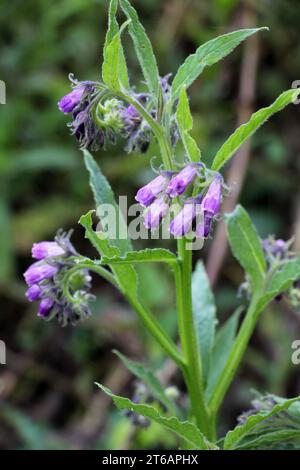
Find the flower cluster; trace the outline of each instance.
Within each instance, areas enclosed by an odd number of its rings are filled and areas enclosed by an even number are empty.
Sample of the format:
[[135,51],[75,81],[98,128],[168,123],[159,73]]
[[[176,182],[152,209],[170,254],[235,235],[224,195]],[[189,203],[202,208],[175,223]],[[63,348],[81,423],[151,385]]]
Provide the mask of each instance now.
[[39,301],[38,315],[43,318],[49,320],[53,318],[57,318],[58,322],[64,326],[69,323],[74,324],[79,320],[89,315],[90,311],[88,305],[88,301],[94,297],[89,292],[91,285],[91,278],[87,270],[78,270],[70,277],[68,289],[73,302],[68,301],[63,292],[63,279],[69,270],[76,265],[74,258],[77,254],[70,240],[70,234],[64,234],[59,232],[55,238],[55,241],[45,241],[33,244],[32,251],[32,256],[36,261],[25,271],[24,277],[29,289],[26,292],[26,296],[29,301]]
[[194,181],[199,176],[204,182],[205,189],[200,193],[194,197],[185,199],[181,210],[171,222],[170,227],[170,232],[176,237],[184,236],[190,232],[194,221],[196,218],[196,236],[200,238],[207,238],[211,230],[212,222],[219,213],[222,197],[223,178],[219,173],[215,173],[212,178],[210,177],[210,183],[205,184],[206,180],[206,171],[204,165],[200,163],[188,163],[180,172],[176,173],[165,171],[158,176],[144,187],[140,188],[136,195],[136,199],[142,206],[146,208],[144,215],[144,226],[149,229],[154,229],[158,227],[171,208],[173,200],[184,194],[187,189]]
[[[283,239],[276,239],[273,234],[262,241],[262,245],[264,256],[266,262],[267,272],[273,274],[279,271],[284,265],[286,263],[295,257],[295,253],[290,250],[293,240],[284,241]],[[300,305],[300,288],[299,281],[295,281],[289,289],[283,294],[278,294],[275,298],[275,300],[280,301],[283,297],[284,294],[286,298],[294,308],[298,308]],[[239,295],[245,294],[249,299],[252,293],[250,283],[247,275],[245,281],[239,286]]]
[[[73,121],[68,124],[72,133],[76,138],[81,148],[85,148],[95,151],[105,146],[106,142],[110,142],[114,144],[118,134],[127,141],[125,149],[129,153],[137,151],[142,153],[146,151],[148,147],[152,136],[152,132],[148,124],[138,111],[132,104],[128,105],[115,97],[111,98],[111,94],[102,83],[98,82],[86,81],[79,82],[70,75],[71,84],[73,89],[58,102],[59,109],[65,114],[72,114]],[[131,94],[132,98],[141,105],[148,109],[153,118],[157,119],[157,110],[153,103],[151,96],[146,93],[136,93],[132,91]],[[161,79],[161,84],[163,100],[166,101],[170,91],[170,86],[168,82],[169,75]],[[177,132],[173,122],[172,127],[172,139],[174,146],[177,140]]]

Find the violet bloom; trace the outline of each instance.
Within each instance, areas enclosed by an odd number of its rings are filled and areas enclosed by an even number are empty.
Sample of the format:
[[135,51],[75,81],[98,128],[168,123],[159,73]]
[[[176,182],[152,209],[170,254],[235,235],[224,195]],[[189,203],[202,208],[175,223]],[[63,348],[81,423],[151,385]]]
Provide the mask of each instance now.
[[196,207],[194,201],[185,203],[183,208],[178,214],[172,221],[170,225],[170,232],[176,237],[180,237],[186,235],[191,229],[193,221],[196,215]]
[[192,182],[197,174],[198,170],[198,165],[194,163],[189,164],[175,176],[171,180],[166,191],[168,195],[172,198],[176,197],[182,194],[190,183]]
[[213,218],[209,212],[204,212],[201,218],[201,220],[197,221],[196,228],[196,237],[199,238],[206,238],[208,237],[211,230],[211,229]]
[[62,97],[58,104],[59,109],[65,114],[67,114],[73,111],[75,107],[79,105],[85,91],[85,87],[83,84],[79,84],[81,85],[76,86],[71,92],[66,95]]
[[222,180],[223,182],[221,175],[217,175],[212,182],[209,187],[207,192],[202,201],[202,207],[205,212],[209,212],[211,214],[211,218],[218,214],[222,198]]
[[169,206],[165,199],[165,197],[161,197],[157,199],[149,206],[149,207],[144,216],[144,226],[148,229],[154,229],[158,227],[159,226],[162,219],[167,213]]
[[38,311],[38,315],[42,317],[47,317],[51,310],[54,304],[54,302],[52,299],[48,298],[43,298],[45,299],[42,299],[39,305]]
[[46,241],[34,244],[32,251],[33,257],[40,259],[31,265],[24,274],[25,280],[29,287],[25,295],[29,301],[33,301],[40,300],[38,315],[44,318],[57,318],[58,322],[64,326],[70,323],[74,324],[79,320],[89,315],[90,311],[88,304],[89,300],[93,298],[89,292],[91,287],[91,278],[87,269],[78,270],[70,280],[69,289],[70,294],[74,298],[74,302],[64,297],[63,282],[64,276],[69,270],[76,266],[76,251],[70,240],[70,233],[66,234],[59,232],[53,242]]
[[267,255],[271,255],[275,257],[279,257],[281,258],[285,256],[288,252],[290,244],[291,244],[289,240],[289,242],[285,242],[284,240],[280,239],[275,239],[274,237],[270,236],[267,239],[263,240],[263,248],[265,252]]
[[42,290],[41,289],[37,284],[33,284],[26,292],[26,296],[29,301],[32,302],[40,299],[42,294]]
[[46,263],[41,264],[40,262],[35,262],[37,263],[34,263],[25,271],[24,276],[26,282],[29,287],[42,281],[46,279],[52,278],[57,272],[59,267],[55,267],[50,265]]
[[65,250],[55,242],[53,240],[52,242],[48,241],[42,241],[44,242],[34,243],[32,247],[32,257],[38,260],[40,260],[51,257],[60,256],[65,254]]
[[166,187],[167,183],[170,179],[164,175],[160,175],[154,179],[149,183],[141,188],[140,188],[135,197],[135,198],[142,206],[147,207],[152,203],[155,199]]

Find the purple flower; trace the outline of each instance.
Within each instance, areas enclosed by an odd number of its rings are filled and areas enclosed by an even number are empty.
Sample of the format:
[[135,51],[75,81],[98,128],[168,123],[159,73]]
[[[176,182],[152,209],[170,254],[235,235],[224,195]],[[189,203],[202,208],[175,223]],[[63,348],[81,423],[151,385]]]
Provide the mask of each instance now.
[[43,241],[44,242],[34,243],[32,247],[32,257],[38,260],[40,260],[51,257],[60,256],[64,254],[65,254],[65,250],[55,242]]
[[42,299],[39,305],[38,314],[39,316],[43,317],[47,317],[51,310],[54,304],[54,302],[52,299],[48,298],[43,298],[45,299]]
[[198,170],[198,165],[194,163],[189,164],[175,176],[171,180],[168,186],[167,190],[167,194],[172,198],[176,197],[182,194],[190,183],[192,182],[196,175]]
[[219,211],[222,198],[222,186],[223,180],[221,175],[217,175],[212,182],[209,187],[207,192],[202,200],[201,206],[203,214],[203,219],[197,224],[196,229],[196,233],[197,237],[206,238],[208,237],[211,230],[213,220]]
[[72,91],[63,97],[61,99],[58,103],[58,106],[60,110],[61,111],[65,114],[67,114],[73,111],[75,107],[79,105],[85,91],[85,87],[83,84],[79,84],[81,85],[76,86]]
[[41,288],[36,284],[33,284],[26,292],[26,294],[25,294],[27,298],[30,302],[38,300],[41,298],[42,292]]
[[203,210],[210,213],[212,218],[213,217],[218,214],[222,198],[222,180],[223,182],[221,175],[217,175],[214,179],[210,185],[206,194],[203,199],[202,204]]
[[159,226],[162,219],[166,214],[169,208],[169,204],[165,201],[165,197],[161,197],[157,199],[149,206],[149,207],[145,214],[144,219],[144,226],[148,229],[153,229],[158,227]]
[[196,215],[196,207],[194,202],[185,202],[183,209],[179,213],[172,221],[170,225],[170,231],[175,237],[179,237],[184,235],[188,233],[192,226],[193,220]]
[[32,264],[24,274],[25,279],[29,287],[25,295],[29,301],[40,300],[38,315],[47,319],[52,310],[51,318],[56,317],[58,322],[64,326],[69,323],[74,324],[79,320],[89,315],[90,313],[88,302],[92,297],[89,292],[91,285],[91,278],[87,269],[80,269],[69,279],[69,289],[70,295],[74,298],[74,302],[64,297],[64,292],[62,283],[65,273],[77,264],[74,256],[78,255],[70,240],[70,234],[64,234],[59,232],[53,242],[46,241],[34,244],[32,251],[33,257],[37,258],[40,260]]
[[46,263],[41,264],[40,262],[35,262],[37,263],[34,263],[25,271],[24,276],[26,282],[28,286],[33,286],[31,285],[36,284],[46,279],[52,278],[57,272],[58,268],[50,265]]
[[288,253],[291,242],[290,241],[286,242],[284,240],[280,239],[275,239],[274,237],[270,236],[267,239],[263,240],[263,248],[266,254],[274,256],[283,257]]
[[139,189],[139,190],[136,195],[135,198],[142,206],[147,207],[152,203],[155,199],[166,187],[166,185],[169,179],[166,175],[160,175],[154,179],[149,183],[143,187]]

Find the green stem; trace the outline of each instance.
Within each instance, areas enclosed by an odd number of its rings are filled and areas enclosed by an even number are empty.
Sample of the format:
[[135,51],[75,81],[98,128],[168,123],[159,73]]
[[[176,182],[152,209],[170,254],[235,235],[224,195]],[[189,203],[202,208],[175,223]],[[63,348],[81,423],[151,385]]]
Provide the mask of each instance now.
[[257,307],[257,302],[258,296],[254,296],[251,302],[236,339],[228,358],[222,374],[216,386],[208,406],[211,414],[216,415],[223,401],[225,395],[236,373],[243,356],[247,347],[248,343],[256,325],[260,311]]
[[191,278],[192,270],[192,251],[186,249],[186,240],[183,238],[178,240],[178,249],[180,260],[180,285],[177,285],[179,324],[179,330],[182,347],[187,366],[183,371],[189,393],[191,404],[191,412],[195,417],[198,425],[203,433],[210,437],[210,431],[209,418],[205,403],[203,385],[201,360],[196,337],[192,306]]
[[87,269],[96,273],[103,277],[122,292],[124,296],[137,313],[147,329],[157,341],[165,351],[175,362],[181,368],[185,366],[184,360],[177,349],[176,345],[173,342],[166,334],[154,316],[140,303],[136,297],[129,294],[122,286],[116,277],[110,272],[101,266],[96,265],[90,261],[83,262],[79,263],[68,271],[64,278],[64,296],[71,302],[76,302],[69,290],[69,282],[71,278],[78,270]]
[[129,294],[124,293],[124,294],[128,301],[137,313],[147,329],[157,341],[165,351],[174,361],[180,368],[185,368],[185,362],[174,343],[172,341],[166,334],[154,316],[140,303],[138,299],[134,297]]

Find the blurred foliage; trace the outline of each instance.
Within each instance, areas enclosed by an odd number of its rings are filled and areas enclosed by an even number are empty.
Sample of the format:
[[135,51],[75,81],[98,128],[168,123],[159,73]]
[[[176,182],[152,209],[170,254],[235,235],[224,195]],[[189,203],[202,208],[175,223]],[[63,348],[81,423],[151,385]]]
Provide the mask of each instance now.
[[[116,393],[132,394],[135,383],[110,351],[115,347],[129,356],[144,359],[150,354],[157,366],[163,364],[161,351],[144,332],[128,307],[111,287],[95,278],[95,290],[99,297],[93,306],[94,318],[75,329],[44,323],[36,319],[34,308],[25,301],[22,273],[28,264],[32,242],[53,237],[57,227],[75,228],[74,242],[83,253],[94,255],[93,250],[85,242],[77,222],[81,213],[92,207],[92,197],[88,188],[88,177],[83,168],[82,157],[66,126],[66,119],[57,109],[57,100],[69,90],[68,73],[73,72],[78,79],[98,79],[106,24],[107,2],[103,0],[39,0],[3,0],[0,5],[1,31],[0,77],[7,85],[7,104],[0,107],[0,292],[1,298],[0,337],[8,344],[7,365],[0,368],[0,448],[46,448],[172,448],[177,443],[156,424],[145,430],[134,429],[128,420],[110,407],[110,401],[93,386],[96,380],[108,385]],[[262,236],[272,232],[286,239],[299,229],[300,220],[296,209],[299,202],[300,151],[299,134],[299,106],[291,106],[274,118],[253,139],[250,165],[240,200],[249,210]],[[185,57],[204,41],[233,28],[243,27],[244,0],[137,0],[135,4],[153,43],[162,75],[175,71]],[[223,431],[234,424],[237,415],[250,404],[250,387],[287,396],[300,394],[299,375],[290,360],[292,340],[300,337],[299,318],[284,301],[271,307],[263,316],[240,374],[226,400],[221,423]],[[255,108],[268,105],[299,76],[300,45],[299,40],[300,5],[298,0],[253,0],[247,2],[257,17],[257,26],[270,26],[270,32],[260,34],[260,55]],[[216,150],[235,126],[240,72],[243,51],[242,47],[215,67],[209,68],[191,88],[191,103],[195,121],[194,136],[200,144],[206,161],[211,160]],[[124,156],[121,144],[99,153],[97,158],[118,194],[128,194],[132,200],[137,187],[150,179],[149,160],[157,151],[154,143],[145,156]],[[147,300],[171,335],[176,331],[173,284],[168,270],[143,268],[141,287]],[[221,323],[237,306],[236,290],[244,275],[228,255],[217,288],[217,301]],[[126,38],[129,68],[136,85],[141,77],[130,40]],[[170,381],[181,387],[180,378],[175,374]],[[210,243],[203,252],[206,259]]]

